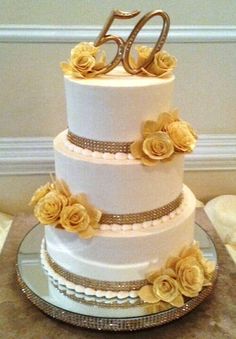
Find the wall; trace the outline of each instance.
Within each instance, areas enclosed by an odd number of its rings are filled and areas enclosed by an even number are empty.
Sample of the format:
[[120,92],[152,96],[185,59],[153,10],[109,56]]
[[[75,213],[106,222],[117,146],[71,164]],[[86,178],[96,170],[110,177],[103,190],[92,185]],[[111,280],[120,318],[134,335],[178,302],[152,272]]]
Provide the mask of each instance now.
[[[24,1],[2,0],[0,15],[0,188],[0,210],[9,213],[14,213],[27,209],[27,202],[36,187],[48,180],[48,173],[53,171],[53,162],[52,139],[55,135],[66,128],[66,118],[64,92],[62,75],[59,66],[60,61],[66,60],[72,47],[79,41],[94,41],[111,9],[116,8],[127,10],[140,9],[143,13],[156,8],[156,1],[70,1]],[[224,194],[236,194],[236,100],[235,96],[236,80],[236,26],[232,26],[236,21],[236,1],[229,1],[201,1],[184,0],[180,1],[159,1],[158,6],[170,14],[172,26],[165,48],[177,57],[175,105],[181,108],[182,116],[194,125],[201,137],[195,153],[187,158],[185,180],[200,200],[206,201],[217,195]],[[156,27],[152,25],[159,22],[153,20],[150,26],[146,26],[139,36],[139,42],[143,44],[153,43],[156,38]],[[126,37],[134,21],[116,21],[112,32]]]

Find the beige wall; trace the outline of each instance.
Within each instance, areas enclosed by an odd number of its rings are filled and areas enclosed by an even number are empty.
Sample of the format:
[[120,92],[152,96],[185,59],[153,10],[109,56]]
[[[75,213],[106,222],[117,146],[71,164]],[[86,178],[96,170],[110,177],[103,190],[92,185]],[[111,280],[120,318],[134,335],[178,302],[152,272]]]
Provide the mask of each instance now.
[[[1,78],[2,85],[0,93],[1,111],[0,136],[54,136],[60,131],[66,128],[65,100],[64,96],[63,79],[59,66],[60,61],[67,60],[72,44],[13,44],[0,44],[1,65],[4,69]],[[169,44],[166,48],[178,58],[178,66],[176,70],[176,82],[175,103],[181,110],[184,117],[192,122],[199,133],[235,133],[236,129],[235,98],[236,72],[235,68],[236,52],[235,44],[221,44],[217,43],[201,44],[193,44]]]
[[[64,92],[62,75],[59,66],[59,62],[66,59],[73,44],[67,43],[0,43],[0,137],[43,137],[54,136],[66,127],[66,118]],[[235,94],[236,82],[236,51],[235,42],[229,43],[170,43],[164,47],[178,58],[178,67],[176,71],[176,82],[175,105],[181,109],[183,117],[195,126],[199,134],[236,134],[236,98]],[[143,14],[156,8],[157,1],[77,1],[47,1],[1,0],[0,25],[102,25],[110,11],[114,7],[124,10],[141,9]],[[158,1],[158,7],[164,9],[169,13],[173,25],[232,25],[236,23],[236,1],[232,0],[210,1],[177,0],[163,1]],[[21,175],[17,176],[1,175],[0,180],[0,210],[10,213],[28,209],[27,202],[34,189],[48,180],[48,175]],[[192,189],[199,199],[206,201],[217,195],[224,194],[236,194],[236,171],[192,171],[185,174],[185,181]],[[130,22],[120,22],[116,21],[116,25],[132,24]]]
[[[117,8],[125,11],[129,11],[137,9],[145,13],[154,9],[163,9],[169,14],[173,25],[235,25],[236,21],[236,5],[235,0],[180,0],[179,1],[173,0],[146,0],[118,0],[114,1],[108,0],[103,0],[99,1],[95,0],[38,0],[1,0],[0,22],[4,24],[34,24],[57,25],[101,25],[107,15],[112,9]],[[125,24],[121,22],[116,24]]]

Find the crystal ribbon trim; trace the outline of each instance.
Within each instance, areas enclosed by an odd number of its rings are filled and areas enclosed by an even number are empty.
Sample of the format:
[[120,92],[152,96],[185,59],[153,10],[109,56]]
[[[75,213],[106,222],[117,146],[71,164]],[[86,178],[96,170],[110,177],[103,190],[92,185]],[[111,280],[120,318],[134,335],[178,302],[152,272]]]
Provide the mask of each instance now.
[[73,144],[84,149],[88,149],[94,152],[95,151],[103,153],[114,153],[112,154],[121,153],[130,153],[130,146],[133,142],[116,142],[104,141],[100,141],[89,139],[75,135],[75,134],[68,130],[67,137],[68,140]]
[[100,223],[103,224],[121,224],[119,225],[127,224],[144,223],[142,222],[148,221],[155,220],[167,215],[179,207],[183,199],[183,193],[181,193],[176,199],[167,204],[156,209],[139,213],[125,214],[109,214],[103,213],[101,219]]
[[44,246],[45,256],[46,254],[46,259],[48,263],[56,273],[60,275],[67,280],[77,285],[81,285],[87,288],[91,288],[97,290],[112,291],[116,292],[123,291],[138,290],[143,286],[148,283],[146,279],[140,280],[120,282],[118,281],[105,281],[87,278],[77,275],[66,270],[54,261],[50,256]]

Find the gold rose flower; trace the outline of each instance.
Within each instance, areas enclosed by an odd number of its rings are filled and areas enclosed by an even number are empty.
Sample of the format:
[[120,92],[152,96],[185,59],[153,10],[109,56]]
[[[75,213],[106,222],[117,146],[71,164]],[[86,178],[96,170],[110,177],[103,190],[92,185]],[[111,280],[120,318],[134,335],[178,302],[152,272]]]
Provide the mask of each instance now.
[[[176,66],[177,60],[176,58],[165,51],[158,51],[154,56],[154,58],[151,64],[146,68],[142,68],[143,74],[145,74],[151,76],[165,77],[172,73]],[[136,50],[138,55],[136,65],[137,68],[141,67],[147,60],[151,53],[153,49],[146,46],[136,46]]]
[[144,63],[148,58],[151,53],[152,50],[153,49],[146,46],[137,45],[139,46],[135,46],[135,50],[137,51],[138,56],[136,64],[137,69],[138,68],[144,64]]
[[155,165],[158,161],[169,158],[173,154],[174,150],[173,144],[170,138],[165,132],[160,131],[149,135],[142,141],[134,142],[131,146],[131,153],[136,159],[140,159],[143,164],[150,166]]
[[94,44],[90,42],[82,42],[77,45],[71,50],[71,56],[72,58],[80,55],[85,52],[86,53],[95,57],[99,50],[99,48],[94,46]]
[[71,55],[70,59],[68,63],[62,62],[61,64],[61,68],[65,75],[69,75],[76,78],[84,78],[93,77],[97,75],[99,71],[105,66],[106,59],[105,52],[101,53],[100,59],[97,59],[97,55],[100,49],[91,43],[84,42],[86,43],[81,43],[74,47],[71,51]]
[[156,53],[154,57],[153,63],[147,68],[148,72],[159,77],[165,77],[172,73],[176,66],[177,60],[174,56],[172,56],[165,51],[161,51],[157,53]]
[[187,247],[182,250],[180,254],[180,258],[193,257],[197,260],[203,271],[204,275],[204,286],[210,285],[211,284],[210,281],[212,277],[212,275],[215,269],[215,263],[207,260],[204,257],[197,243],[196,243],[190,247]]
[[184,302],[183,296],[180,294],[178,283],[176,279],[176,275],[174,271],[169,269],[170,270],[164,270],[162,274],[155,277],[152,285],[147,285],[141,288],[138,293],[139,297],[145,302],[152,303],[156,303],[162,301],[168,303],[173,306],[179,307],[183,306]]
[[55,191],[59,192],[58,193],[63,195],[68,198],[71,196],[71,193],[67,184],[62,180],[56,179],[58,180],[54,180],[53,184]]
[[202,287],[206,286],[211,285],[211,281],[212,275],[215,269],[215,263],[206,260],[203,255],[197,244],[195,244],[189,247],[186,247],[181,251],[179,256],[170,258],[169,259],[166,264],[166,267],[172,269],[176,272],[178,279],[180,289],[183,295],[190,296],[196,296],[201,291]]
[[168,158],[173,154],[174,150],[173,144],[171,140],[168,135],[164,132],[160,131],[152,134],[145,139],[143,143],[143,150],[146,155],[150,158],[156,160],[162,160]]
[[151,134],[152,134],[158,131],[162,131],[166,132],[167,131],[167,127],[173,122],[177,121],[181,121],[180,120],[179,114],[177,109],[175,109],[173,110],[168,112],[164,112],[160,113],[157,120],[156,121],[148,120],[145,122],[143,127],[142,134],[144,138],[145,138]]
[[161,300],[169,303],[174,306],[179,307],[183,306],[184,302],[184,300],[179,290],[178,282],[176,281],[175,277],[171,277],[171,276],[166,274],[156,278],[153,284],[153,290],[155,295]]
[[78,195],[76,196],[71,196],[69,199],[69,205],[64,208],[61,213],[60,223],[63,228],[69,232],[78,233],[80,237],[86,239],[90,238],[95,235],[95,229],[99,228],[99,222],[101,218],[101,211],[100,211],[89,204],[85,196],[83,195]]
[[179,114],[177,109],[175,109],[175,110],[167,112],[164,112],[159,115],[156,124],[157,122],[157,126],[158,130],[164,131],[166,132],[169,125],[174,122],[176,121],[180,121],[180,119]]
[[76,204],[80,204],[85,207],[86,210],[90,219],[90,224],[94,229],[98,229],[99,227],[99,222],[101,218],[102,214],[101,211],[94,207],[88,202],[87,197],[83,194],[79,194],[81,195],[72,196],[70,197],[69,202],[70,205]]
[[167,131],[174,144],[176,150],[178,151],[187,152],[192,152],[196,145],[197,136],[190,124],[184,121],[175,121],[167,126]]
[[67,205],[68,200],[64,195],[60,194],[59,195],[56,191],[52,191],[48,193],[45,196],[39,200],[34,209],[34,213],[37,218],[42,224],[46,224],[57,225],[59,222],[60,218],[60,214],[63,208],[63,207]]
[[53,189],[53,185],[54,184],[48,183],[43,186],[39,187],[35,192],[29,204],[30,206],[34,206],[38,203],[41,198],[42,198]]
[[67,206],[62,210],[60,219],[60,223],[64,229],[70,232],[79,234],[81,238],[90,238],[94,235],[95,231],[94,230],[90,225],[90,220],[89,216],[85,207],[80,204],[75,204],[71,206]]
[[197,296],[202,289],[204,285],[204,273],[202,268],[196,258],[190,256],[185,258],[179,260],[179,261],[176,265],[176,271],[177,277],[179,284],[179,288],[182,294],[188,297],[193,297]]

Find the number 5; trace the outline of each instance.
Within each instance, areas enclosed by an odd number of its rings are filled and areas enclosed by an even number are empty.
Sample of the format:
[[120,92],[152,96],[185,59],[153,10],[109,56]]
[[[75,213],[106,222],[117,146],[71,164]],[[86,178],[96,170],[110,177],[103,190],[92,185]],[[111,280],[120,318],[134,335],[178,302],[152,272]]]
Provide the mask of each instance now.
[[[135,11],[130,13],[121,11],[120,10],[116,10],[111,12],[111,14],[108,19],[104,26],[95,43],[95,46],[99,46],[103,44],[108,41],[114,41],[117,45],[117,52],[115,58],[105,67],[99,71],[100,74],[104,74],[108,72],[114,68],[122,61],[125,70],[131,74],[137,74],[141,72],[143,67],[144,68],[149,66],[153,60],[155,54],[160,51],[164,44],[169,30],[170,22],[169,17],[166,12],[159,10],[149,12],[140,19],[131,32],[127,40],[125,41],[120,37],[106,34],[113,22],[115,18],[124,19],[129,19],[136,16],[141,12]],[[163,21],[162,30],[160,35],[151,53],[146,61],[138,68],[132,68],[129,61],[130,59],[130,51],[135,39],[137,35],[148,21],[155,16],[160,16]]]
[[114,68],[119,64],[123,57],[124,47],[125,43],[123,39],[120,37],[106,34],[113,22],[115,18],[122,19],[128,19],[132,18],[136,16],[141,12],[139,11],[135,11],[131,12],[131,13],[118,10],[113,10],[110,15],[102,30],[94,44],[95,46],[99,46],[109,41],[114,41],[117,45],[117,52],[115,58],[104,68],[98,73],[103,74],[108,72]]

